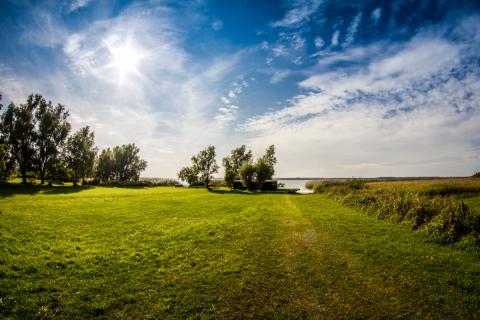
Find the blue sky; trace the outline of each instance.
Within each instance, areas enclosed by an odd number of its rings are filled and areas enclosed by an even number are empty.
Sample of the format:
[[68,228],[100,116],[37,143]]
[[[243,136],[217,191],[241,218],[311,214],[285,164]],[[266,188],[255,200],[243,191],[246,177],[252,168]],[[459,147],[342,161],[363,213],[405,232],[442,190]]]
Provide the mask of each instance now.
[[480,4],[476,1],[329,1],[325,0],[267,1],[105,1],[82,0],[62,1],[7,1],[0,2],[0,90],[7,105],[11,101],[21,104],[29,93],[39,92],[55,103],[65,104],[71,113],[71,122],[75,129],[87,125],[93,127],[99,148],[131,142],[138,144],[149,164],[145,176],[174,177],[181,166],[188,164],[191,155],[209,144],[216,145],[219,161],[233,147],[246,143],[259,156],[269,144],[276,144],[278,157],[277,176],[373,177],[378,176],[449,176],[470,175],[480,169]]

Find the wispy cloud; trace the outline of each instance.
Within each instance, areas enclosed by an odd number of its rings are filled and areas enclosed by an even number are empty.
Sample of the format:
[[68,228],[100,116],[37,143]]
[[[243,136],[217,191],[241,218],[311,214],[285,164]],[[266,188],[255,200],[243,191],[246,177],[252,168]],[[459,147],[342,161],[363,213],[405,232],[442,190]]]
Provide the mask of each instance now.
[[332,34],[331,41],[331,46],[335,47],[336,46],[338,45],[339,41],[340,32],[337,30]]
[[290,71],[288,70],[279,70],[275,71],[270,79],[270,82],[273,84],[281,82],[284,79],[290,74]]
[[85,7],[92,1],[90,0],[72,0],[68,5],[68,13],[74,12],[75,11],[83,7]]
[[235,120],[237,116],[239,107],[233,103],[237,103],[239,99],[239,95],[249,86],[249,82],[245,79],[244,75],[240,75],[232,84],[230,89],[226,95],[221,97],[222,107],[218,108],[217,113],[214,117],[214,119],[218,125],[222,128]]
[[362,12],[359,12],[353,19],[348,29],[345,39],[344,43],[342,45],[343,47],[347,47],[353,43],[355,39],[355,36],[358,30],[363,14]]
[[[294,161],[294,157],[301,157],[303,170],[297,167],[294,171],[284,166],[278,169],[286,174],[338,176],[421,175],[442,175],[445,171],[460,175],[468,174],[475,169],[475,163],[480,158],[478,141],[474,138],[480,122],[480,109],[477,103],[480,99],[480,76],[472,65],[467,66],[473,54],[469,48],[480,44],[472,44],[474,34],[469,39],[470,45],[466,46],[426,32],[415,37],[409,42],[396,48],[394,52],[385,50],[383,45],[374,45],[362,49],[356,48],[344,53],[342,59],[371,56],[363,66],[347,67],[313,75],[299,84],[310,93],[298,95],[284,108],[251,118],[239,126],[239,130],[258,133],[249,141],[255,150],[268,141],[278,145],[283,160]],[[325,61],[323,65],[334,64],[339,60],[332,57],[330,61]],[[454,166],[455,160],[463,164],[458,167]],[[470,24],[469,30],[476,29]]]
[[378,7],[379,8],[374,9],[371,14],[370,17],[374,23],[375,24],[377,24],[379,21],[381,17],[382,13],[382,8]]
[[297,0],[292,3],[291,7],[282,19],[274,23],[274,27],[293,27],[297,26],[307,19],[313,14],[317,11],[321,3],[321,0]]
[[[153,11],[150,3],[147,11],[141,4],[128,7],[114,18],[98,20],[74,32],[66,32],[61,43],[55,43],[59,51],[58,60],[52,64],[53,70],[39,78],[30,78],[25,74],[12,73],[9,77],[2,77],[2,84],[8,82],[8,86],[4,86],[6,97],[22,102],[26,95],[32,92],[40,92],[53,101],[64,103],[70,111],[73,129],[89,124],[96,133],[97,144],[102,147],[134,142],[141,147],[142,155],[149,163],[146,175],[167,174],[172,177],[180,165],[187,162],[193,152],[209,144],[225,145],[226,149],[235,139],[228,140],[220,126],[211,125],[216,121],[230,121],[238,108],[231,103],[219,110],[218,105],[224,82],[229,79],[238,62],[239,54],[215,56],[193,63],[191,57],[182,45],[183,32],[168,11],[159,6]],[[130,69],[124,81],[119,82],[119,73],[125,66],[112,64],[112,47],[121,49],[128,44],[133,52],[119,58],[131,63],[128,59],[136,59],[135,71]],[[242,81],[241,87],[232,87],[232,93],[236,96],[246,87]],[[59,23],[58,29],[68,30]],[[31,43],[35,39],[25,38]],[[20,83],[25,86],[19,88]]]

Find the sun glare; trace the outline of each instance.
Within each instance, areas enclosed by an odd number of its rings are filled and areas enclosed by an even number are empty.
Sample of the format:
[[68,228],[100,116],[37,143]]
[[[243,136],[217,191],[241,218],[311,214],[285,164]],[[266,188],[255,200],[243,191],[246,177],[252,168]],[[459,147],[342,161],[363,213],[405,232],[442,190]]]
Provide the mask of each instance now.
[[131,44],[128,43],[112,47],[109,48],[111,56],[111,61],[110,66],[115,72],[119,78],[118,80],[123,81],[127,77],[133,75],[140,76],[139,64],[142,59],[142,50],[141,50]]

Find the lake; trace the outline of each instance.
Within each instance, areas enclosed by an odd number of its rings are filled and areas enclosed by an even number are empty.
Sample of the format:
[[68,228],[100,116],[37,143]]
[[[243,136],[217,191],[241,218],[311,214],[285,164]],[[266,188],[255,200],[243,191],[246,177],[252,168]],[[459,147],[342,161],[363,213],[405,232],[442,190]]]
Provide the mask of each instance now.
[[305,188],[305,183],[310,180],[303,179],[287,180],[281,179],[277,179],[278,183],[280,183],[284,184],[284,188],[289,188],[287,189],[294,188],[300,189],[299,192],[300,193],[311,193],[314,191]]

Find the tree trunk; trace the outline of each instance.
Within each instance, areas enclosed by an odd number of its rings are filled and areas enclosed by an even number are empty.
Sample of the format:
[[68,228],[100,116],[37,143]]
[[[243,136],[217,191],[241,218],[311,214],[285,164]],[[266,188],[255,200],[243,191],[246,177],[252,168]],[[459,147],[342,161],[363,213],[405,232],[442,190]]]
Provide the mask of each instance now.
[[22,180],[22,184],[26,184],[27,183],[26,174],[26,167],[24,166],[21,167]]
[[41,181],[42,186],[45,182],[45,171],[46,171],[44,167],[40,169]]

